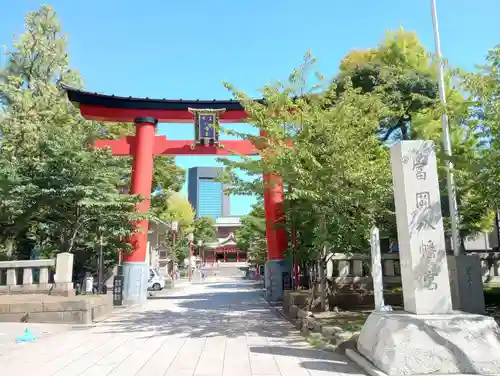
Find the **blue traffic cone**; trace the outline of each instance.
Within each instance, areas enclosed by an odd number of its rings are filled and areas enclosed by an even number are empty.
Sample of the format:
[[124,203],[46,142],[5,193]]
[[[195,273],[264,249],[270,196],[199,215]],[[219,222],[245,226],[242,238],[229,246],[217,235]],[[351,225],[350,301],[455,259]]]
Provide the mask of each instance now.
[[33,341],[36,339],[32,333],[30,329],[26,328],[24,334],[16,339],[16,342],[28,342]]

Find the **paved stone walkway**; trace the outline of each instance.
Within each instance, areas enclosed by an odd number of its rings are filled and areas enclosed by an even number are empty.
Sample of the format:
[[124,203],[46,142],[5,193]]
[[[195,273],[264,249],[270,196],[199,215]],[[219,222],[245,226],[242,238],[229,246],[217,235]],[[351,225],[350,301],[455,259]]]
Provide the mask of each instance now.
[[227,280],[229,281],[188,286],[170,295],[158,295],[141,307],[118,314],[89,328],[81,328],[55,333],[31,343],[4,345],[0,357],[0,375],[72,376],[78,375],[155,376],[159,375],[176,376],[250,376],[355,375],[363,374],[343,356],[312,349],[292,327],[292,325],[273,313],[257,291],[245,281]]

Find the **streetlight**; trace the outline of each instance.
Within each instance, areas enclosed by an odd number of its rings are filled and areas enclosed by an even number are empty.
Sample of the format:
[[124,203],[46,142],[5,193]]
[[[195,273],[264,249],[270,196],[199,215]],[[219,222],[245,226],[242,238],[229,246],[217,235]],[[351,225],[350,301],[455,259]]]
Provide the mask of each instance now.
[[193,233],[189,233],[187,236],[187,237],[189,244],[189,254],[188,273],[188,278],[190,282],[192,278],[192,268],[193,248],[193,243],[194,237]]
[[[443,143],[444,151],[447,157],[446,161],[447,183],[451,228],[453,252],[455,256],[459,256],[461,252],[458,227],[459,223],[455,184],[453,170],[453,164],[450,159],[452,155],[448,119],[446,112],[441,115],[443,134]],[[438,77],[439,93],[442,105],[446,105],[446,96],[444,80],[444,70],[442,62],[438,21],[437,13],[436,0],[431,0],[431,5],[435,47],[435,52],[438,59]]]

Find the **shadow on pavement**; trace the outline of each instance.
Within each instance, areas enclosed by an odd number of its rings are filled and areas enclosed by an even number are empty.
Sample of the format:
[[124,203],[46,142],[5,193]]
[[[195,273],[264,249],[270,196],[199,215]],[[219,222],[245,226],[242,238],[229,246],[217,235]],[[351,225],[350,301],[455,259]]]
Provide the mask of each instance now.
[[284,338],[290,336],[290,324],[268,308],[259,295],[259,291],[238,291],[234,290],[215,293],[197,294],[182,296],[171,296],[159,297],[155,299],[162,299],[172,300],[170,309],[155,309],[152,305],[147,311],[129,312],[119,314],[102,323],[95,329],[95,333],[119,333],[144,332],[148,337],[155,336],[175,335],[191,337],[208,337],[219,336],[236,337],[250,335]]
[[363,371],[359,370],[355,366],[344,361],[343,362],[327,361],[302,361],[300,364],[302,368],[309,370],[315,370],[322,371],[335,372],[341,374],[348,374],[348,373],[352,374],[363,375]]
[[[221,289],[236,288],[241,287],[241,284],[231,283],[232,284],[223,283],[221,284],[209,284],[205,287],[217,289]],[[248,286],[249,288],[253,288],[253,285],[249,283]]]
[[256,291],[238,291],[229,291],[213,293],[194,294],[186,295],[160,295],[152,296],[147,299],[152,300],[207,300],[213,298],[219,297],[223,300],[228,300],[228,296],[241,295],[247,295],[245,294],[255,295]]
[[[274,355],[296,357],[301,359],[300,363],[302,367],[309,370],[332,371],[341,373],[362,374],[364,373],[355,367],[342,355],[334,353],[322,351],[314,349],[268,345],[269,346],[250,346],[249,349],[251,353],[268,354],[270,353]],[[316,359],[314,360],[302,360],[303,359]]]

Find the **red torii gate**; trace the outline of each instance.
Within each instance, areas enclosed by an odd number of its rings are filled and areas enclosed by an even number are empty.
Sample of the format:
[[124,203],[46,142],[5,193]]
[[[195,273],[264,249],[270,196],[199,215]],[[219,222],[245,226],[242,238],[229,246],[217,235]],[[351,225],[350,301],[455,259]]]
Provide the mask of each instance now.
[[[214,114],[212,120],[234,123],[242,122],[248,116],[241,104],[234,100],[175,100],[123,97],[87,92],[63,85],[71,102],[80,109],[82,116],[90,120],[116,122],[135,122],[136,135],[124,137],[118,140],[97,140],[95,146],[99,148],[111,147],[113,155],[133,155],[133,162],[130,193],[140,195],[145,198],[137,207],[138,211],[145,213],[149,210],[153,171],[153,156],[161,155],[233,155],[232,151],[245,155],[254,155],[258,154],[254,145],[249,140],[219,141],[215,130],[205,130],[208,142],[195,144],[195,140],[169,140],[164,136],[155,136],[156,123],[191,123],[195,121],[199,131],[200,126],[200,116]],[[266,234],[269,260],[282,260],[287,246],[287,234],[285,229],[274,226],[282,219],[283,185],[280,177],[267,173],[263,177],[265,186],[264,199],[266,222]],[[146,257],[148,220],[141,220],[136,225],[138,230],[133,235],[131,241],[133,252],[124,256],[125,296],[125,301],[138,302],[146,297],[140,290],[144,277],[144,265]],[[135,263],[142,272],[133,271]]]

